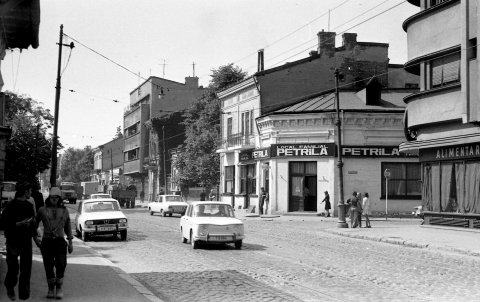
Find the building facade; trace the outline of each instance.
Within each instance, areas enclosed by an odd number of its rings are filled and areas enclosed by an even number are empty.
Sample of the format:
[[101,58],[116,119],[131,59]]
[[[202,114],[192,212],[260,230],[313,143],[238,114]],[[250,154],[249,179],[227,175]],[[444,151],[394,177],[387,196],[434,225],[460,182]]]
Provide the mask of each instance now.
[[[356,42],[356,34],[342,34],[343,46],[335,47],[335,33],[320,32],[318,51],[310,53],[307,58],[268,70],[260,70],[254,76],[218,94],[222,109],[221,125],[222,135],[219,147],[221,170],[220,192],[223,201],[232,203],[236,207],[258,209],[260,189],[264,187],[270,196],[270,212],[292,212],[301,211],[322,212],[325,204],[321,204],[324,191],[330,192],[332,207],[337,196],[336,182],[338,175],[335,169],[336,130],[334,126],[332,92],[335,86],[333,70],[339,68],[344,76],[343,89],[347,89],[340,97],[346,139],[345,157],[350,157],[345,165],[345,191],[370,191],[375,198],[375,208],[383,208],[388,195],[398,201],[390,205],[392,211],[401,212],[409,211],[419,203],[420,195],[417,187],[405,188],[408,179],[405,175],[408,164],[414,163],[412,183],[418,184],[418,158],[402,156],[397,150],[403,136],[402,121],[405,107],[401,99],[418,86],[418,76],[406,73],[400,65],[389,64],[387,43]],[[394,180],[396,186],[383,186],[381,169],[393,169],[399,173]],[[376,102],[372,103],[370,94],[364,88],[370,83],[369,90],[375,89]],[[318,109],[311,109],[314,103],[318,105]]]
[[411,4],[419,7],[420,11],[406,20],[402,25],[408,36],[408,62],[404,65],[407,71],[420,76],[420,91],[405,98],[407,109],[405,130],[407,141],[400,145],[400,151],[418,153],[422,166],[422,201],[425,210],[446,215],[457,212],[460,216],[470,214],[480,214],[480,192],[479,188],[480,168],[480,92],[479,78],[480,66],[477,56],[477,37],[480,30],[480,14],[477,1],[459,0],[440,1],[436,0],[409,0]]
[[[124,114],[124,162],[123,173],[125,176],[125,181],[136,185],[138,194],[142,193],[148,200],[152,200],[158,193],[163,185],[159,180],[159,175],[164,173],[160,169],[160,164],[163,144],[159,144],[159,140],[158,133],[154,132],[152,127],[148,127],[150,119],[186,109],[189,106],[203,93],[203,87],[198,87],[198,77],[186,77],[184,84],[157,77],[150,77],[143,83],[130,93],[130,105],[126,110]],[[172,136],[179,133],[168,133]]]

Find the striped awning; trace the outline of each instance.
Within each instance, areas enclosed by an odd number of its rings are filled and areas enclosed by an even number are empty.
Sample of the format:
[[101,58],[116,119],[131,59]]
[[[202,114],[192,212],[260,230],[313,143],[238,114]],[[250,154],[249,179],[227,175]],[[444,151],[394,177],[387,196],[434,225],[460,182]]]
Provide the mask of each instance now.
[[419,149],[433,148],[440,147],[456,145],[464,144],[479,143],[480,141],[480,133],[472,133],[474,134],[469,134],[439,138],[427,140],[420,140],[401,143],[399,146],[399,151],[407,153],[418,152]]

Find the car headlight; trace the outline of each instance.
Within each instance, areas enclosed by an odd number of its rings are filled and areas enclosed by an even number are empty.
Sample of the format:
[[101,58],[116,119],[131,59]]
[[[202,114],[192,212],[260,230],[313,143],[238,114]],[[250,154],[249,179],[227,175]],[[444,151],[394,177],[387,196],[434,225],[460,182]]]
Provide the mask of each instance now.
[[86,220],[85,225],[93,225],[93,221],[87,221]]
[[119,222],[122,223],[127,223],[127,219],[120,219]]
[[199,235],[203,236],[207,235],[208,231],[208,225],[199,225],[198,231]]

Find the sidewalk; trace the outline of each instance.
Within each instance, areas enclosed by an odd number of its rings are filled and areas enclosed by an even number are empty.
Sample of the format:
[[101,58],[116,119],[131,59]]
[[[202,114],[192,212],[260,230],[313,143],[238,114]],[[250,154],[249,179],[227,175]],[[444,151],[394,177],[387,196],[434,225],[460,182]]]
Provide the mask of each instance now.
[[[153,301],[162,302],[156,297],[147,289],[127,274],[118,268],[111,262],[83,243],[80,239],[74,238],[74,252],[68,256],[68,262],[64,282],[64,300],[69,301],[123,301],[127,302],[134,301]],[[42,258],[38,248],[34,246],[31,285],[31,298],[27,301],[55,301],[46,297],[47,287]],[[6,291],[3,283],[7,268],[6,266],[5,255],[0,255],[0,301],[11,301],[6,295]],[[2,233],[0,240],[0,250],[5,246],[5,239]],[[18,285],[16,291],[18,302]]]

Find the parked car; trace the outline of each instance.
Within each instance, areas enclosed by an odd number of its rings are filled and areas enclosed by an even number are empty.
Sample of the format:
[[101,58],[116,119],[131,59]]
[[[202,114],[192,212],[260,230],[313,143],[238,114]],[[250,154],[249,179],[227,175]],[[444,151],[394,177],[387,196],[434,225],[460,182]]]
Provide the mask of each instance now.
[[97,198],[95,199],[89,199],[81,201],[78,206],[78,212],[75,218],[75,225],[77,236],[81,237],[83,241],[87,241],[91,236],[98,235],[112,234],[115,235],[120,234],[121,240],[126,240],[127,236],[128,221],[121,209],[117,200],[110,198]]
[[179,214],[182,216],[184,215],[188,205],[183,199],[181,195],[158,195],[156,200],[152,202],[148,203],[148,210],[151,216],[155,213],[160,213],[164,217],[167,215],[172,216],[172,214]]
[[242,221],[236,218],[232,206],[228,203],[209,201],[207,202],[193,202],[188,206],[185,214],[180,221],[180,226],[182,242],[186,244],[189,239],[193,249],[198,248],[199,243],[203,243],[207,244],[214,243],[234,243],[236,249],[241,249],[244,236],[244,225]]
[[90,197],[90,199],[106,198],[108,198],[108,199],[112,197],[108,194],[102,193],[94,193],[96,194],[91,194]]

